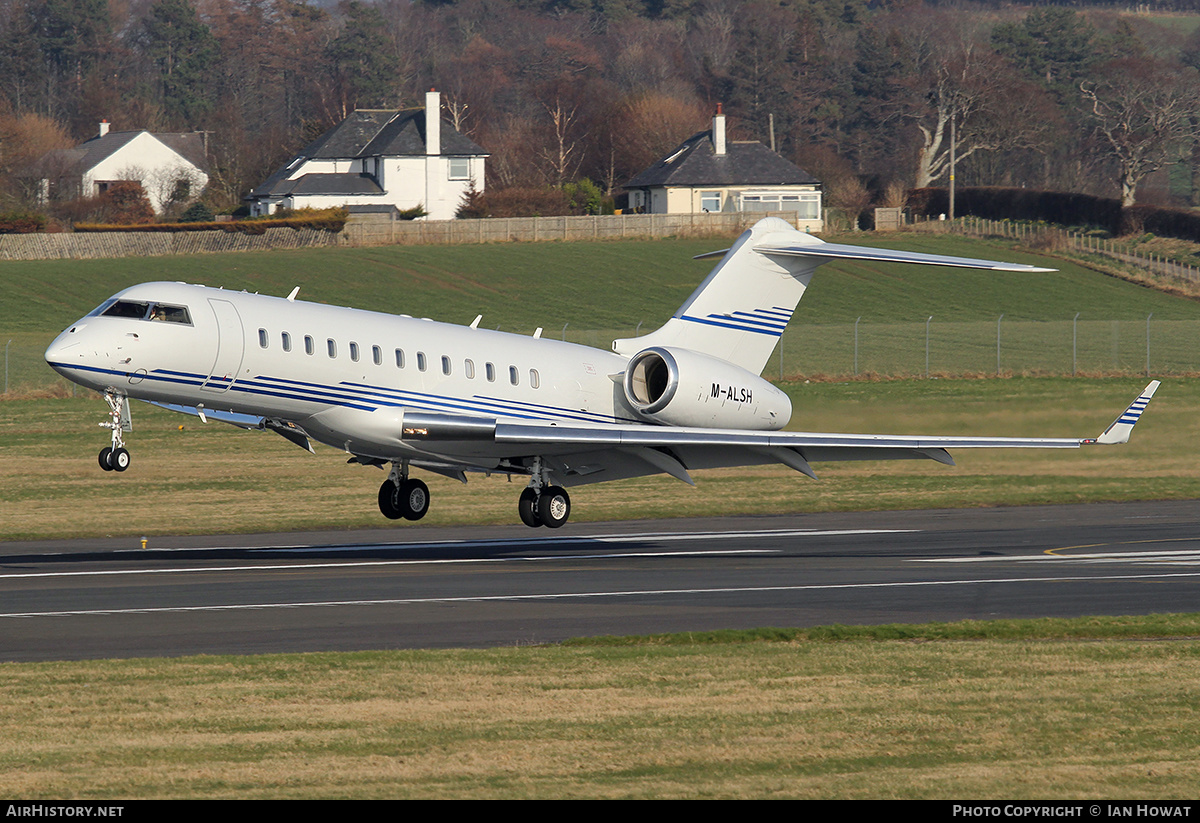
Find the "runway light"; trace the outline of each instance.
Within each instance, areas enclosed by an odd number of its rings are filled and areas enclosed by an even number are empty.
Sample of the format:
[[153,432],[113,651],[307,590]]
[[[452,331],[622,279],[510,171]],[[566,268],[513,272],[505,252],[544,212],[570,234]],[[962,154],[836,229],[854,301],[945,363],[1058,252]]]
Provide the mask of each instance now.
[[143,536],[142,538],[141,536],[141,547],[144,551],[147,547],[148,541],[147,537]]

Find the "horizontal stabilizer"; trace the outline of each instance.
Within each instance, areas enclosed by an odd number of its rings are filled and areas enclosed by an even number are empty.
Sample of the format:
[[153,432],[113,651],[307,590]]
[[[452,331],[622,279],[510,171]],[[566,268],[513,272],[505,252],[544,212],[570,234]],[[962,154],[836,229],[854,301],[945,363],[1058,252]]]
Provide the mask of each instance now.
[[998,261],[919,253],[889,249],[882,249],[827,243],[785,245],[769,244],[755,245],[754,250],[768,256],[787,256],[816,258],[823,261],[834,260],[858,260],[943,266],[948,266],[1001,271],[1039,273],[1057,271],[1053,269]]

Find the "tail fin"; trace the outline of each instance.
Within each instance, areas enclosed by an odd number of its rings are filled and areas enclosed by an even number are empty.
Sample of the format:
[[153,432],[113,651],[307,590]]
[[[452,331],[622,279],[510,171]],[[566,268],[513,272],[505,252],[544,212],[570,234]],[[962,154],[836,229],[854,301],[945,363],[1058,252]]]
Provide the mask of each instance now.
[[837,258],[1031,272],[1053,271],[1026,265],[825,243],[817,238],[799,231],[780,218],[766,217],[742,234],[700,286],[661,328],[641,337],[614,340],[613,350],[628,357],[650,346],[675,346],[707,354],[731,362],[756,374],[761,373],[818,266]]
[[613,351],[630,356],[652,345],[677,346],[721,358],[757,374],[761,372],[805,291],[813,272],[824,260],[768,257],[756,251],[756,246],[765,243],[821,243],[818,239],[799,232],[779,218],[765,218],[742,234],[704,281],[661,328],[642,337],[614,340]]

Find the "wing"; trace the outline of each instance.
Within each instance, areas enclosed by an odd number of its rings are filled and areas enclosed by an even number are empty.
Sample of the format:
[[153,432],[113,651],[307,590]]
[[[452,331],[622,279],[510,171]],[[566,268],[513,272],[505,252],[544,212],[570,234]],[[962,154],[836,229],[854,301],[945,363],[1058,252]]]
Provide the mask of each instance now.
[[527,458],[541,457],[561,485],[577,485],[662,472],[692,484],[690,470],[710,468],[780,463],[815,478],[811,462],[862,460],[929,459],[953,466],[948,449],[1005,448],[1078,448],[1084,445],[1124,443],[1160,384],[1153,380],[1101,435],[1096,437],[1050,438],[910,436],[800,432],[766,432],[639,425],[561,425],[550,422],[509,421],[405,412],[402,439],[405,443],[428,454],[482,470],[503,470],[503,465],[518,466]]

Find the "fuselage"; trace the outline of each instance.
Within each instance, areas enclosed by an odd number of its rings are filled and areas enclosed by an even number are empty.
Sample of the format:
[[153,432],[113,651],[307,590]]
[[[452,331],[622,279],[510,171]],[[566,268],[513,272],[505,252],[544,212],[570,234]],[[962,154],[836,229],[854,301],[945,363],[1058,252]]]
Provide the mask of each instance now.
[[61,334],[46,351],[47,363],[70,380],[102,391],[111,388],[134,398],[299,422],[333,408],[366,411],[399,408],[449,414],[591,423],[638,422],[609,375],[621,372],[628,358],[586,346],[407,317],[179,283],[157,282],[135,286],[119,293]]

